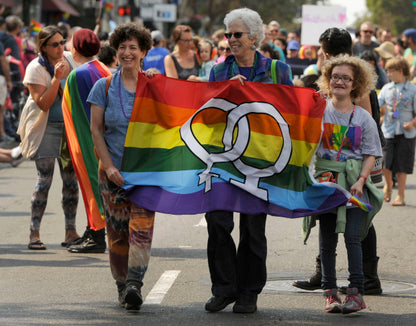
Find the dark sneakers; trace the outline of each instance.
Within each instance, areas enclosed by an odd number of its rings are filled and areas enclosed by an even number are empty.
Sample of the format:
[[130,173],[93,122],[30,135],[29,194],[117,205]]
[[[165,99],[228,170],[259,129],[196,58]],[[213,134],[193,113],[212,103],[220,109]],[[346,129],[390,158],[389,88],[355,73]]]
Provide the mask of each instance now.
[[205,310],[211,312],[217,312],[222,310],[227,306],[232,303],[236,301],[236,297],[216,296],[212,296],[207,302],[205,305]]
[[118,292],[118,300],[119,304],[121,307],[125,307],[125,296],[124,298],[125,292],[124,294],[126,286],[124,282],[122,282],[116,281],[117,288]]
[[233,312],[236,313],[253,313],[257,311],[257,304],[256,306],[257,300],[257,295],[255,294],[240,294],[236,302],[233,307]]
[[132,312],[140,310],[141,304],[142,306],[143,301],[140,288],[137,286],[132,284],[128,284],[125,289],[124,291],[124,295],[125,309],[128,311],[132,311]]
[[253,295],[241,295],[237,298],[233,297],[219,296],[212,296],[208,301],[205,306],[205,310],[212,312],[217,312],[223,310],[225,307],[234,302],[233,311],[235,313],[254,313],[257,309],[257,295]]
[[104,253],[106,249],[105,234],[105,230],[103,229],[96,231],[91,230],[87,228],[82,238],[82,240],[75,244],[75,243],[68,247],[68,251],[74,253]]
[[104,253],[106,249],[106,243],[99,243],[94,240],[95,239],[89,238],[85,240],[81,244],[77,245],[71,245],[68,249],[69,252],[76,253]]

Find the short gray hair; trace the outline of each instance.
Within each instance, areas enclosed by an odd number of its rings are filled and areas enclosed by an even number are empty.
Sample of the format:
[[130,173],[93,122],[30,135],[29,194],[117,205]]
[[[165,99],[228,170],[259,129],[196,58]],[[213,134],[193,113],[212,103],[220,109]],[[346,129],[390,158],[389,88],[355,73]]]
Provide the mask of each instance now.
[[255,44],[257,48],[264,39],[263,22],[259,14],[255,11],[248,8],[241,8],[237,9],[231,11],[225,16],[224,21],[227,31],[230,24],[236,21],[241,21],[246,27],[249,33],[249,39],[255,39]]

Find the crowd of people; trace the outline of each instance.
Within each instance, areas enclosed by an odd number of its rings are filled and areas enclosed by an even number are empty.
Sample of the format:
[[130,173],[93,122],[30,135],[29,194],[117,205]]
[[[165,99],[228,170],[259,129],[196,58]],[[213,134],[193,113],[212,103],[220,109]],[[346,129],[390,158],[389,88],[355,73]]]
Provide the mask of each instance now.
[[[264,24],[259,14],[247,8],[231,10],[224,18],[225,29],[218,30],[210,37],[198,37],[189,25],[177,25],[169,39],[158,30],[150,31],[136,23],[119,24],[110,35],[100,32],[99,20],[95,31],[61,24],[43,27],[34,40],[23,32],[23,23],[17,15],[5,17],[5,30],[0,32],[0,142],[16,140],[21,144],[11,149],[0,148],[0,160],[16,167],[25,157],[34,161],[38,175],[32,200],[28,249],[33,250],[47,250],[40,236],[40,226],[46,207],[56,160],[62,177],[62,204],[65,221],[65,236],[62,246],[75,253],[103,253],[106,249],[105,232],[107,236],[111,272],[117,286],[119,304],[127,310],[138,311],[143,302],[141,290],[151,253],[155,213],[132,203],[123,188],[124,181],[120,171],[127,128],[133,108],[137,83],[143,82],[144,74],[148,79],[160,73],[168,77],[198,82],[238,80],[243,88],[246,81],[315,88],[327,100],[323,119],[324,135],[317,151],[315,179],[334,182],[373,205],[373,211],[367,213],[356,207],[341,207],[318,216],[305,217],[305,235],[319,219],[319,249],[315,272],[307,281],[297,281],[292,285],[307,290],[324,289],[325,311],[331,313],[351,313],[367,308],[362,295],[383,293],[377,273],[378,262],[376,233],[372,221],[384,201],[396,206],[405,206],[406,175],[413,172],[416,130],[416,29],[406,29],[400,37],[393,38],[388,29],[378,29],[370,22],[363,23],[354,40],[346,29],[329,28],[319,38],[320,47],[301,43],[299,30],[288,32],[275,21]],[[231,234],[234,227],[233,212],[225,211],[206,212],[208,235],[208,263],[212,284],[212,296],[204,306],[208,312],[219,312],[232,303],[234,313],[254,313],[257,309],[257,299],[266,283],[267,240],[265,234],[266,214],[240,214],[240,238],[237,246]],[[349,286],[337,288],[335,261],[338,233],[343,233],[348,256]],[[82,238],[76,231],[76,215],[79,187],[81,188],[87,214],[86,230]],[[19,104],[22,110],[18,130],[14,130],[4,110],[19,110]],[[382,192],[374,185],[381,172],[386,181]],[[392,201],[393,185],[397,179],[398,196]],[[339,292],[346,294],[345,300],[341,300]],[[382,159],[382,167],[375,164]]]

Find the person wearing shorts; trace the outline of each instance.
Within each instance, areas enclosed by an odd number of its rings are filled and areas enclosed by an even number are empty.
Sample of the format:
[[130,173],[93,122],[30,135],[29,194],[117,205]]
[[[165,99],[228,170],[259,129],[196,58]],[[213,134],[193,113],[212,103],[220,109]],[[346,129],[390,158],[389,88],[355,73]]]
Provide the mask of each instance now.
[[407,174],[411,174],[413,169],[415,150],[416,124],[416,86],[409,81],[410,77],[410,68],[408,62],[403,57],[397,57],[388,61],[386,65],[387,74],[391,82],[385,85],[380,92],[378,98],[381,109],[381,114],[382,130],[386,140],[386,144],[383,149],[384,162],[383,165],[383,173],[386,182],[384,188],[384,201],[390,202],[392,194],[393,181],[392,176],[394,172],[397,176],[398,194],[392,204],[394,206],[405,206],[405,191]]

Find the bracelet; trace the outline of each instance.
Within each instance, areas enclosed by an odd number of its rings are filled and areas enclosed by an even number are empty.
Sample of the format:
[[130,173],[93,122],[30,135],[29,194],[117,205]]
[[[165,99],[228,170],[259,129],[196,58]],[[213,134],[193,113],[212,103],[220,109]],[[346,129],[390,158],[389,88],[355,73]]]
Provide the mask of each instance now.
[[367,181],[367,177],[363,176],[365,175],[360,175],[358,179],[359,180],[361,178],[365,179],[364,180],[365,183]]

